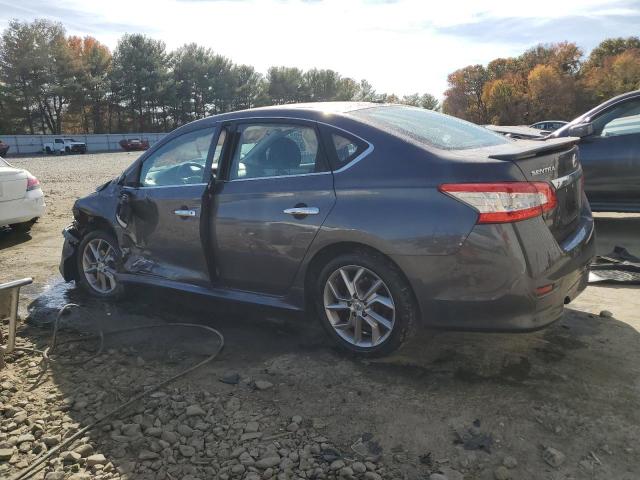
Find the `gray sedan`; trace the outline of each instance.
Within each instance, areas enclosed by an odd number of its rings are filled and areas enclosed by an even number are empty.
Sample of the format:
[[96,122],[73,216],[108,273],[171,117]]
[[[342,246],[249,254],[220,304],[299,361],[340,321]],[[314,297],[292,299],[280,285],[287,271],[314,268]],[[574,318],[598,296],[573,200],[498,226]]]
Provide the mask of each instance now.
[[381,355],[398,348],[417,326],[492,331],[526,331],[542,327],[562,317],[563,307],[586,287],[588,266],[594,254],[593,220],[582,186],[582,173],[574,138],[518,142],[456,118],[408,106],[359,103],[320,103],[263,108],[214,116],[180,127],[146,152],[120,176],[74,204],[74,222],[66,230],[60,268],[64,278],[107,300],[123,296],[129,283],[150,284],[236,301],[287,309],[313,311],[333,340],[345,349],[363,355]]

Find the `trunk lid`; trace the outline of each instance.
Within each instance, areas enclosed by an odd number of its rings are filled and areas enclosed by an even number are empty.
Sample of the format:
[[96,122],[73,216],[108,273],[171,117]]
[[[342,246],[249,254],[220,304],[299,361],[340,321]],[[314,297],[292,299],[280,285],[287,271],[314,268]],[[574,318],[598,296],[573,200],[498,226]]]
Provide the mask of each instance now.
[[579,139],[575,138],[561,138],[541,141],[520,141],[512,145],[521,147],[510,151],[496,152],[489,155],[491,158],[513,162],[519,167],[526,179],[532,182],[547,182],[553,185],[556,193],[557,205],[554,209],[544,214],[544,218],[552,233],[558,242],[565,240],[577,227],[583,200],[582,171],[579,159],[579,152],[576,144]]
[[24,170],[8,167],[0,166],[0,202],[8,201],[22,198],[26,195],[27,181],[27,174]]

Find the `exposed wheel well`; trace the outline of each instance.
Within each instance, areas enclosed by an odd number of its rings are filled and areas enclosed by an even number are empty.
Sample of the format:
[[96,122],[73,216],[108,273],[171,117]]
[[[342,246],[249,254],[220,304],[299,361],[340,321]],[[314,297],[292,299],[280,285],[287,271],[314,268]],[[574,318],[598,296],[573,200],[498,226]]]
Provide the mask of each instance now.
[[111,234],[114,238],[118,238],[115,230],[108,220],[98,216],[93,216],[83,212],[82,211],[77,219],[81,234],[84,236],[87,232],[94,230],[102,230],[107,232]]
[[374,248],[365,244],[354,242],[341,242],[326,246],[317,252],[311,260],[306,270],[304,287],[306,304],[309,309],[313,303],[311,296],[313,290],[313,281],[316,279],[322,268],[329,260],[339,255],[349,253],[366,252],[382,258],[394,266],[406,282],[410,289],[417,308],[419,309],[419,304],[416,297],[410,282],[402,270],[389,256]]

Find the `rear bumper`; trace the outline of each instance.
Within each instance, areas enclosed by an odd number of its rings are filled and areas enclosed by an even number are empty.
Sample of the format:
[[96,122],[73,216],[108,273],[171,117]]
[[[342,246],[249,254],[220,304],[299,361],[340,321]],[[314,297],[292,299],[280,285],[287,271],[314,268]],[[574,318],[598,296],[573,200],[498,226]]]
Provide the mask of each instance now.
[[[540,217],[512,224],[494,225],[476,225],[459,251],[455,255],[441,256],[393,256],[394,260],[406,274],[416,295],[425,325],[440,328],[485,331],[528,331],[541,328],[557,320],[562,316],[564,304],[574,299],[587,286],[588,268],[595,254],[594,224],[589,207],[585,206],[577,230],[561,244],[555,240]],[[536,288],[553,284],[553,289],[544,296],[535,295]]]
[[46,207],[43,191],[40,188],[26,192],[24,198],[2,202],[0,202],[0,226],[5,225],[27,222],[35,218],[38,218],[44,215]]

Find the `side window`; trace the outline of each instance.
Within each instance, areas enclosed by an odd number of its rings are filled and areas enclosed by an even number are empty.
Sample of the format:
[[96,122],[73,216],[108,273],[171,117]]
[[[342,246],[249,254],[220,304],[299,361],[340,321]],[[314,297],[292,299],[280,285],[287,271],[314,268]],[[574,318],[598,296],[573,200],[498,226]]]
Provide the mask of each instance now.
[[315,129],[306,126],[289,124],[246,124],[240,126],[238,130],[239,138],[232,157],[229,180],[239,179],[268,177],[288,175],[299,175],[323,171],[327,170],[319,154],[319,143]]
[[57,143],[63,143],[63,140],[61,139],[55,139],[54,142]]
[[141,168],[140,183],[143,187],[185,185],[202,183],[208,180],[205,176],[205,166],[210,145],[212,141],[213,128],[198,130],[184,134],[170,141],[145,160]]
[[332,133],[331,136],[332,144],[336,153],[337,162],[336,169],[338,169],[346,165],[362,153],[366,148],[363,142],[338,133]]
[[636,134],[640,134],[640,100],[632,100],[616,106],[603,113],[593,121],[594,133],[597,136],[606,137]]

